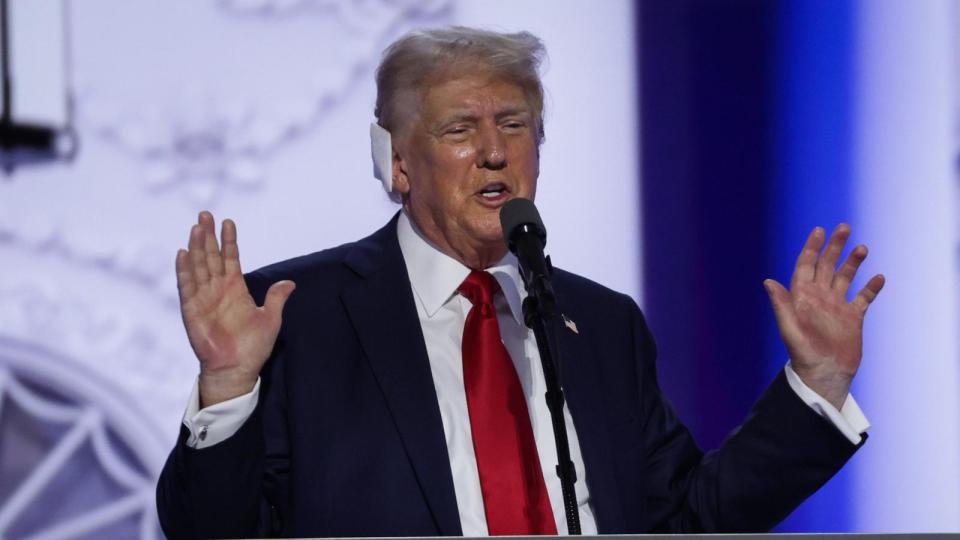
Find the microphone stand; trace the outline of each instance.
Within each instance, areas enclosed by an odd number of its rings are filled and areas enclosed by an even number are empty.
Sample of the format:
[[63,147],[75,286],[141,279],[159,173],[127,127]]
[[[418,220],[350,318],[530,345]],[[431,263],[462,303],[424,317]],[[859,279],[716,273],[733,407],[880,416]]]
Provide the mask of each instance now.
[[[574,485],[577,479],[574,465],[570,457],[569,442],[563,414],[564,397],[556,368],[560,350],[557,341],[557,332],[559,321],[555,298],[548,277],[533,275],[529,281],[523,276],[529,292],[522,305],[525,324],[533,330],[539,351],[547,389],[545,395],[552,422],[558,458],[556,473],[560,479],[566,519],[569,535],[581,535],[580,520]],[[547,268],[552,271],[548,257]],[[520,273],[524,274],[523,264]]]

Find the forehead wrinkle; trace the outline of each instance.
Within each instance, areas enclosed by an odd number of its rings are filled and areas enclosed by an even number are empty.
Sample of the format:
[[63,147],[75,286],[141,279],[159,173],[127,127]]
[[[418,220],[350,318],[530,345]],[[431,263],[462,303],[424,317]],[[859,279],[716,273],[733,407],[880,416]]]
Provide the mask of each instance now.
[[499,119],[510,116],[525,115],[530,115],[531,113],[530,107],[526,105],[516,105],[514,106],[508,106],[503,108],[498,112],[496,113],[495,117]]
[[[436,77],[420,89],[417,110],[414,116],[427,132],[433,133],[457,122],[466,122],[477,123],[486,116],[492,116],[497,122],[507,116],[521,114],[533,115],[533,108],[528,95],[515,82],[494,76],[482,76],[464,75],[457,77]],[[457,90],[450,89],[451,84],[462,86]],[[501,87],[507,90],[506,95],[495,87]]]
[[459,122],[463,121],[474,122],[479,119],[479,115],[472,111],[456,111],[440,118],[440,122],[444,124]]

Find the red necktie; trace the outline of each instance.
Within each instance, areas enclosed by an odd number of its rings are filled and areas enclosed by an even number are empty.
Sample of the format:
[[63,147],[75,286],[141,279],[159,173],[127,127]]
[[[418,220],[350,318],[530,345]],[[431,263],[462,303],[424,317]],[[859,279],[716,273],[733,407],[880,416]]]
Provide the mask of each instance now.
[[474,445],[489,535],[556,535],[557,531],[542,472],[525,399],[515,368],[502,342],[492,298],[499,288],[495,278],[487,272],[473,271],[457,290],[473,303],[465,324],[462,347],[464,382]]

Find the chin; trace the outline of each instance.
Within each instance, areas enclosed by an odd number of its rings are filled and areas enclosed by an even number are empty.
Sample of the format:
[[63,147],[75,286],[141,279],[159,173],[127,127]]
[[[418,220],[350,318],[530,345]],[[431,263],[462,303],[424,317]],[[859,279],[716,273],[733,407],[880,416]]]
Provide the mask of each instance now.
[[486,243],[491,243],[495,242],[504,243],[502,229],[499,219],[499,215],[496,215],[496,220],[485,220],[474,229],[475,237]]

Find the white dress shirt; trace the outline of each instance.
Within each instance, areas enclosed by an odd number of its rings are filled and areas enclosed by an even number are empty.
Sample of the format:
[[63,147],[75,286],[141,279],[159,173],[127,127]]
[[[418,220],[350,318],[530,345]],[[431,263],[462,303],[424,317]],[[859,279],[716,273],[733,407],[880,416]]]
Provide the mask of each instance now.
[[[465,321],[472,304],[456,291],[471,270],[443,253],[418,232],[404,212],[398,222],[398,239],[407,269],[425,341],[442,420],[462,530],[465,536],[484,536],[488,534],[463,382],[461,343]],[[545,482],[559,534],[567,534],[560,482],[554,471],[557,459],[550,415],[544,396],[546,387],[534,334],[523,323],[521,304],[526,295],[513,255],[509,254],[496,265],[487,269],[496,279],[502,290],[494,299],[502,340],[516,368],[527,403]],[[251,393],[199,410],[199,391],[196,384],[182,422],[191,432],[186,445],[200,449],[216,444],[235,434],[255,408],[259,395],[259,380]],[[810,407],[829,420],[854,444],[858,444],[869,424],[853,397],[849,396],[839,411],[803,383],[788,364],[785,368],[788,384]],[[575,485],[583,535],[597,533],[579,441],[570,413],[565,406],[564,413],[577,480]]]

